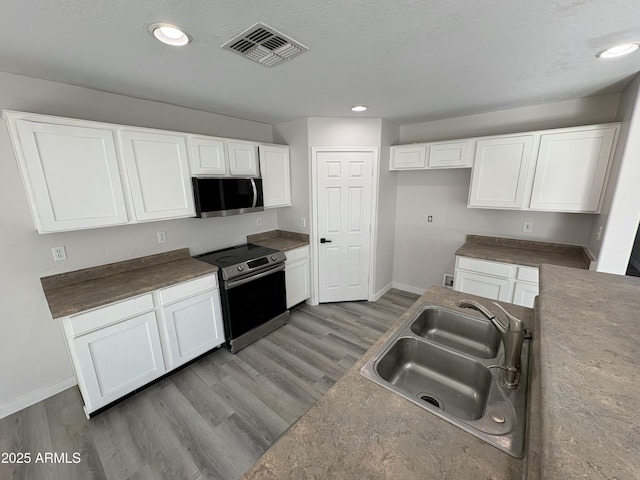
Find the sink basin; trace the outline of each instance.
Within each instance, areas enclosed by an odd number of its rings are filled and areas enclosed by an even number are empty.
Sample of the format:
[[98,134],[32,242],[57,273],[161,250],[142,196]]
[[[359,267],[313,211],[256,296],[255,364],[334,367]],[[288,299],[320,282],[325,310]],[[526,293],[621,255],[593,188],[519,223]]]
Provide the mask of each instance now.
[[496,357],[500,346],[500,336],[497,330],[490,322],[474,316],[462,314],[451,310],[434,307],[428,307],[423,310],[411,324],[411,331],[418,336],[438,343],[478,358],[488,359]]
[[524,437],[526,429],[526,406],[528,379],[529,340],[525,339],[522,350],[520,382],[518,388],[512,390],[502,386],[503,370],[494,367],[501,364],[504,354],[504,348],[496,329],[488,320],[436,306],[427,306],[408,319],[368,360],[359,371],[361,375],[512,456],[519,458],[524,457]]
[[492,380],[492,375],[487,367],[468,357],[451,352],[437,345],[405,337],[397,340],[375,365],[375,371],[381,378],[402,391],[460,418],[468,420],[480,419],[484,413]]

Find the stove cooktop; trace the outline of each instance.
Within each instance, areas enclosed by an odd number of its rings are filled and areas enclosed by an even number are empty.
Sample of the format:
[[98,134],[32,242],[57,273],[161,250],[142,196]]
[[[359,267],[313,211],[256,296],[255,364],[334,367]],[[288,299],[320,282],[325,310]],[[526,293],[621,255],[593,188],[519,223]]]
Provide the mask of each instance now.
[[223,280],[228,280],[246,276],[284,263],[286,259],[284,253],[278,250],[252,244],[246,244],[210,252],[195,256],[196,259],[218,266],[220,269],[220,274]]
[[278,253],[279,250],[252,244],[245,244],[205,253],[193,257],[203,261],[221,267],[231,266],[252,260],[272,254]]

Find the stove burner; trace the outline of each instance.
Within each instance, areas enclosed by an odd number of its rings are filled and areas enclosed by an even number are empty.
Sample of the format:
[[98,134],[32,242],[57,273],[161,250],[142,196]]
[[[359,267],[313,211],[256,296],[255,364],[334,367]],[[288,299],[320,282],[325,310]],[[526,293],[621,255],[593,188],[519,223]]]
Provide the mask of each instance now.
[[243,261],[241,256],[237,255],[228,255],[226,256],[218,257],[216,260],[218,264],[231,265],[242,262]]

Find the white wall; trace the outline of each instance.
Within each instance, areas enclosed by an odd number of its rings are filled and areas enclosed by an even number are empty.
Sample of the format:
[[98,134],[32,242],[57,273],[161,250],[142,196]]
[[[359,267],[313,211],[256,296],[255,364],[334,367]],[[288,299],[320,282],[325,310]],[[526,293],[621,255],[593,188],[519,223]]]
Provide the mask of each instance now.
[[396,217],[397,183],[397,175],[388,168],[390,160],[390,146],[398,143],[399,133],[399,126],[383,120],[381,132],[380,165],[378,183],[378,193],[376,243],[376,268],[374,284],[377,299],[390,288],[393,280],[394,248]]
[[[621,96],[619,118],[622,124],[615,156],[601,213],[594,221],[589,240],[589,248],[597,257],[596,271],[624,275],[629,261],[640,220],[640,76],[638,76],[626,87]],[[604,227],[600,241],[598,241],[597,234],[600,227]]]
[[514,133],[523,131],[565,127],[617,121],[617,109],[620,95],[616,93],[580,99],[576,99],[499,111],[447,119],[404,126],[400,130],[400,144],[427,141],[451,139],[465,137]]
[[[0,304],[2,308],[0,325],[0,417],[30,402],[40,400],[39,396],[55,393],[57,386],[67,385],[72,373],[58,321],[52,319],[40,285],[40,277],[184,247],[188,247],[195,254],[244,242],[247,234],[278,228],[276,211],[217,219],[186,219],[55,234],[39,235],[34,229],[26,197],[6,128],[3,124],[0,128],[0,201],[2,206],[0,233]],[[272,142],[272,129],[269,125],[55,83],[0,73],[0,108],[118,123],[137,125],[268,142]],[[50,247],[64,245],[70,258],[66,261],[54,263]],[[156,231],[166,231],[167,244],[158,245]],[[255,227],[257,216],[262,218],[262,228]]]
[[[419,293],[433,284],[441,285],[443,273],[453,273],[455,250],[464,243],[467,233],[573,244],[586,245],[594,215],[472,209],[466,208],[470,178],[470,169],[452,169],[415,172],[397,172],[397,195],[393,285]],[[619,95],[616,94],[475,115],[400,127],[400,143],[404,143],[504,133],[616,121],[616,117]],[[527,234],[522,233],[522,224],[525,220],[534,222],[533,233]],[[427,215],[433,215],[433,223],[427,223]]]
[[377,118],[334,118],[312,117],[308,119],[308,139],[309,147],[319,146],[336,147],[349,147],[380,146],[381,119]]
[[[309,233],[310,213],[310,199],[309,190],[310,174],[309,167],[310,161],[309,157],[308,130],[307,119],[301,119],[274,125],[274,142],[289,145],[290,149],[290,169],[292,206],[277,209],[278,223],[280,229],[304,233]],[[305,221],[305,226],[301,225],[303,217]]]

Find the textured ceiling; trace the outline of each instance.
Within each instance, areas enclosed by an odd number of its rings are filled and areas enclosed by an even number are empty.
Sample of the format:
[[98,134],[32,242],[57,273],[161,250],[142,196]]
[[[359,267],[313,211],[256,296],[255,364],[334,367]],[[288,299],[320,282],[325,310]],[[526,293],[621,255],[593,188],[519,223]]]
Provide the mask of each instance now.
[[[0,71],[30,76],[269,123],[314,116],[356,116],[348,107],[361,103],[368,105],[367,117],[382,117],[399,125],[619,91],[640,68],[640,50],[631,56],[604,61],[595,57],[595,53],[618,42],[640,41],[639,0],[451,0],[446,2],[383,0],[244,0],[0,0]],[[224,42],[257,22],[262,22],[306,45],[311,50],[290,61],[269,69],[220,48]],[[174,23],[186,29],[195,40],[181,49],[160,44],[149,35],[146,26],[158,22]]]

